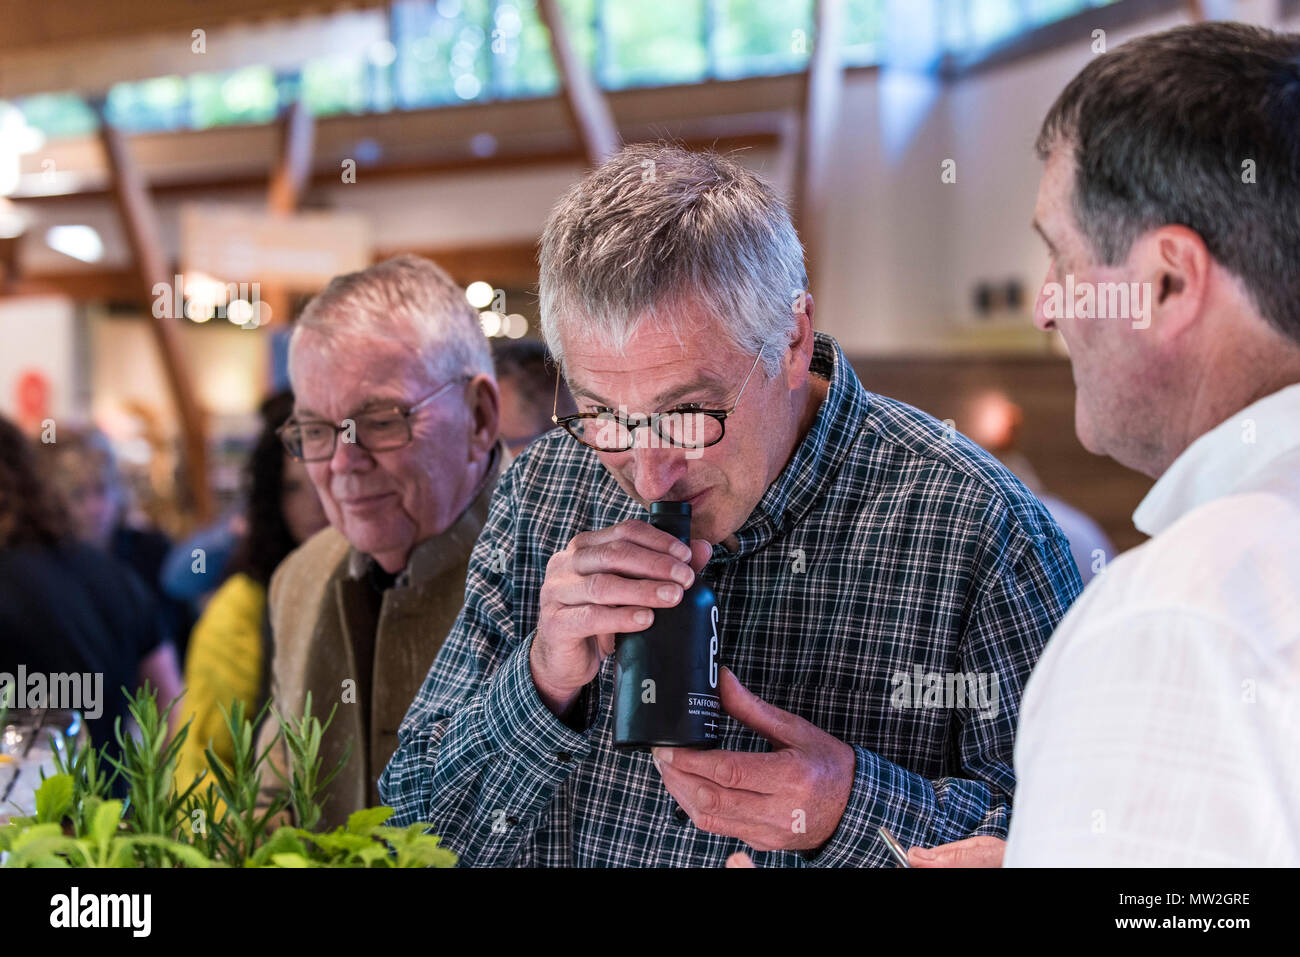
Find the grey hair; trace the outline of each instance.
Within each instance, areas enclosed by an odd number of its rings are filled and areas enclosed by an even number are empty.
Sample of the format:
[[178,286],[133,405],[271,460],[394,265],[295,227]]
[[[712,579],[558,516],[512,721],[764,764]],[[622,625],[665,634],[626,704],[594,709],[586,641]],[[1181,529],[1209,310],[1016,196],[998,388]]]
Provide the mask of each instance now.
[[293,353],[305,331],[314,331],[334,343],[383,338],[407,344],[421,357],[432,381],[451,379],[460,374],[495,377],[490,348],[475,309],[468,303],[463,289],[436,263],[415,255],[403,255],[380,262],[364,270],[338,276],[306,306],[296,322],[290,343],[289,377],[294,382]]
[[802,308],[807,278],[803,262],[804,252],[786,208],[771,186],[733,159],[713,152],[691,152],[670,143],[630,145],[568,189],[550,214],[540,242],[539,306],[542,333],[557,362],[564,363],[563,337],[575,331],[622,351],[642,320],[667,328],[681,341],[680,308],[687,303],[698,305],[720,322],[724,335],[747,355],[763,354],[769,378],[779,372],[780,358],[796,327],[795,310]]

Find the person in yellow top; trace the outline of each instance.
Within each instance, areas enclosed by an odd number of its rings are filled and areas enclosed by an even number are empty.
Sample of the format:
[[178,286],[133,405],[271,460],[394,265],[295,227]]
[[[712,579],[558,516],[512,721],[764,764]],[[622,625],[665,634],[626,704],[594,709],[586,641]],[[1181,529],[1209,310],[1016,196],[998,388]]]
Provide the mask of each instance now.
[[268,697],[271,643],[267,613],[267,587],[272,573],[285,556],[328,522],[304,465],[286,454],[275,430],[292,414],[293,394],[281,391],[262,404],[262,431],[248,463],[247,535],[232,563],[234,571],[213,595],[192,632],[185,664],[185,691],[180,708],[180,723],[192,722],[178,757],[174,784],[182,793],[208,765],[204,750],[209,746],[228,765],[233,761],[233,745],[222,710],[230,711],[235,701],[243,701],[247,717],[254,719]]

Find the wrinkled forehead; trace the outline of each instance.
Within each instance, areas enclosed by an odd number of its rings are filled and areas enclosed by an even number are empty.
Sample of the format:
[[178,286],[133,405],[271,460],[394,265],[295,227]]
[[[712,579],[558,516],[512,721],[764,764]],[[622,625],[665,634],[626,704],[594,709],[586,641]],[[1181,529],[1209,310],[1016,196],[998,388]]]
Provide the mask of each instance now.
[[688,354],[666,350],[652,354],[607,356],[590,354],[571,356],[566,359],[565,379],[574,399],[581,405],[597,405],[612,408],[625,406],[631,409],[654,410],[685,402],[694,402],[706,405],[719,405],[738,387],[745,370],[733,368],[732,356],[719,350],[710,355]]
[[292,348],[292,385],[294,392],[294,414],[296,418],[312,417],[336,419],[383,407],[408,404],[432,389],[429,370],[409,345],[391,340],[327,337],[306,329],[304,335],[295,339]]

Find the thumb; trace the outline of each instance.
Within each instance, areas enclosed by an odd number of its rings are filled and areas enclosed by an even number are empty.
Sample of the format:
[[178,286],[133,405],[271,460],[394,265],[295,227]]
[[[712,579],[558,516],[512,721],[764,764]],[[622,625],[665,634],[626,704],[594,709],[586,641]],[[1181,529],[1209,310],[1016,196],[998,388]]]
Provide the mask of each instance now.
[[690,565],[694,572],[698,575],[708,562],[712,555],[712,545],[704,539],[692,539],[690,543],[692,554]]
[[719,694],[723,710],[733,718],[775,744],[792,747],[796,742],[799,718],[772,705],[755,695],[743,686],[731,670],[724,666],[719,681]]

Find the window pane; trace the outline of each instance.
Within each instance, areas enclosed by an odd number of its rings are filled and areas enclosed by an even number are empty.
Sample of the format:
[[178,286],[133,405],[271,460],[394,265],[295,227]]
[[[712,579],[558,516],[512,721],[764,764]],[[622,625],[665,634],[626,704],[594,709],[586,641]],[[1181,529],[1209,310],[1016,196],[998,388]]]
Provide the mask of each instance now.
[[239,123],[267,123],[275,117],[278,99],[273,74],[269,68],[256,66],[218,74],[194,74],[189,80],[192,125],[198,128]]
[[302,94],[305,104],[312,113],[318,115],[327,115],[345,112],[363,112],[367,106],[367,62],[360,56],[336,55],[314,59],[305,63],[302,69]]
[[110,123],[124,130],[141,131],[175,129],[188,125],[188,101],[185,81],[181,77],[171,76],[135,82],[115,84],[109,91],[106,100],[106,113]]
[[637,85],[657,85],[697,81],[706,78],[707,57],[704,41],[703,0],[635,0],[604,3],[603,12],[609,55],[601,80],[606,87],[615,88]]
[[397,79],[399,102],[408,108],[485,98],[490,77],[490,55],[491,0],[438,0],[438,3],[400,2],[394,4],[395,42],[398,50]]
[[885,0],[847,0],[844,29],[844,55],[846,63],[857,64],[868,64],[880,61],[884,29]]
[[722,78],[796,71],[805,67],[813,40],[812,0],[716,0],[717,20],[715,25],[714,44],[717,74]]
[[1021,28],[1019,0],[970,0],[971,43],[976,47],[997,42],[1007,38]]
[[1049,23],[1073,14],[1088,6],[1087,0],[1028,0],[1029,19],[1035,24]]
[[[494,93],[506,97],[554,94],[558,89],[558,80],[550,47],[550,37],[541,22],[535,0],[500,0],[494,13],[491,46],[495,75]],[[581,23],[572,18],[566,18],[571,35],[583,28]],[[588,17],[585,30],[590,39],[590,21]]]
[[49,138],[90,134],[97,128],[97,120],[93,111],[79,95],[68,93],[51,93],[22,98],[15,101],[15,106],[22,111],[28,124],[40,130]]

